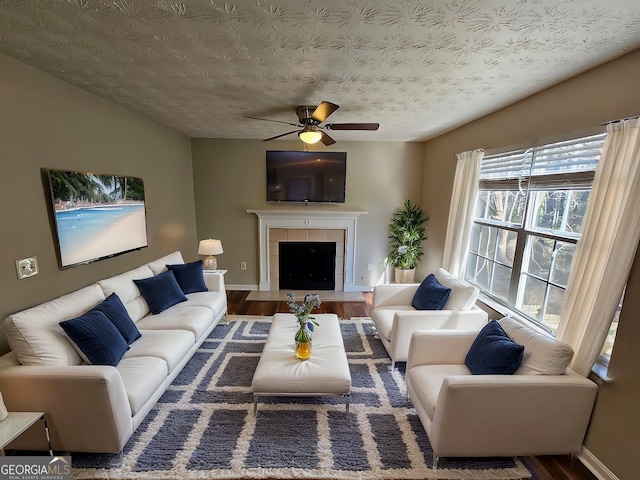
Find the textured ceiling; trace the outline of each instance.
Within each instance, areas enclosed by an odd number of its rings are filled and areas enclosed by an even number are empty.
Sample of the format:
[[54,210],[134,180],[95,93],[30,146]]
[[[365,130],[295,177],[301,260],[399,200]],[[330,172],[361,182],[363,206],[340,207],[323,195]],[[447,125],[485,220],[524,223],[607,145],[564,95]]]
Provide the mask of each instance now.
[[274,2],[255,0],[228,2],[209,0],[0,0],[0,51],[192,137],[264,139],[293,129],[283,124],[242,118],[246,115],[297,123],[295,107],[325,100],[341,105],[329,122],[380,122],[378,132],[332,132],[332,137],[339,140],[409,141],[426,139],[498,109],[570,77],[640,47],[640,0],[436,0],[432,1],[284,0]]

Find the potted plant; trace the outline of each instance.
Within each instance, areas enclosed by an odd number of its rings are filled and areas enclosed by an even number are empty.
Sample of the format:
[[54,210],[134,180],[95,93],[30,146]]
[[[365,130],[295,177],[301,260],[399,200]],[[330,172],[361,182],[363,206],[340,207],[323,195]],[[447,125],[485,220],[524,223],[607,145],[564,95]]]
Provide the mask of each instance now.
[[395,212],[389,225],[389,244],[391,249],[387,262],[395,268],[395,282],[400,283],[408,283],[413,282],[415,275],[415,269],[423,253],[422,242],[428,238],[424,231],[429,218],[426,214],[418,205],[413,204],[410,200],[406,200],[402,209]]

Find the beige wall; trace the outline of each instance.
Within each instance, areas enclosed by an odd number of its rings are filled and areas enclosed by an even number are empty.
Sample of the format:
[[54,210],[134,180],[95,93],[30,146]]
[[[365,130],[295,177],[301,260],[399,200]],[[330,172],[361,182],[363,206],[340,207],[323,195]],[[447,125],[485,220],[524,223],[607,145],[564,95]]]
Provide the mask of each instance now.
[[[190,140],[182,135],[10,58],[0,54],[0,159],[2,170],[0,181],[0,212],[2,233],[0,243],[0,319],[10,313],[72,291],[102,278],[123,272],[178,248],[195,258],[196,233],[190,147]],[[50,225],[46,191],[41,180],[41,168],[70,169],[141,177],[145,185],[147,212],[148,248],[85,265],[61,270],[58,265],[52,229]],[[22,280],[17,279],[14,260],[31,256],[38,256],[40,275]]]
[[[537,143],[560,134],[585,131],[607,121],[640,114],[640,49],[623,57],[542,92],[516,104],[427,142],[425,150],[425,167],[423,181],[422,206],[431,213],[431,238],[428,244],[428,261],[421,264],[421,271],[428,271],[438,266],[441,260],[448,218],[448,206],[442,200],[450,198],[455,168],[455,153],[473,149]],[[637,320],[640,315],[638,299],[640,295],[640,261],[636,260],[629,285],[628,301],[624,305],[620,330],[612,356],[611,371],[617,381],[602,386],[585,445],[593,454],[621,479],[635,478],[637,467],[634,455],[640,447],[640,429],[626,427],[640,425],[640,382],[639,363],[640,324]]]
[[[423,143],[369,142],[339,142],[327,149],[347,152],[346,204],[342,205],[325,205],[275,204],[266,202],[265,150],[300,150],[301,141],[271,141],[192,139],[192,145],[198,238],[220,238],[225,252],[217,257],[219,268],[229,269],[225,279],[228,284],[257,288],[259,281],[258,223],[256,215],[246,213],[246,209],[277,209],[347,211],[367,211],[358,220],[354,284],[359,285],[374,285],[384,272],[384,261],[387,255],[387,226],[392,214],[408,197],[415,202],[420,200],[423,157]],[[240,261],[247,262],[247,270],[240,270]],[[368,263],[372,265],[372,271],[367,270]]]

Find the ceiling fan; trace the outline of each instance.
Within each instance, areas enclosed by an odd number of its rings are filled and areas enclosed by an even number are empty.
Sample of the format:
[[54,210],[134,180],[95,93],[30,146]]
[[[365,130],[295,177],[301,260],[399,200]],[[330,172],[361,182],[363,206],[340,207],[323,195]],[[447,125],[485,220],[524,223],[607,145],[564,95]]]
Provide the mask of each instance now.
[[379,123],[337,123],[321,125],[329,116],[339,108],[338,105],[325,101],[316,106],[303,105],[296,108],[296,112],[299,122],[298,124],[276,120],[269,119],[250,116],[245,116],[245,118],[277,122],[295,126],[300,128],[300,130],[294,130],[265,139],[263,141],[268,141],[280,138],[293,133],[297,133],[300,139],[307,144],[313,144],[321,141],[326,147],[337,142],[322,129],[335,130],[357,130],[374,131],[379,128]]

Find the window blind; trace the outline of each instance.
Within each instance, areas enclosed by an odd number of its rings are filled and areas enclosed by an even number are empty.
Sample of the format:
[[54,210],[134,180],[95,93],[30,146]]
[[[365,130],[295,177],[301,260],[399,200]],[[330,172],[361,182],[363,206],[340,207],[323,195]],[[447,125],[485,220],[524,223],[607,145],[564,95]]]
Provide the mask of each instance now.
[[539,189],[560,189],[564,187],[589,186],[592,182],[600,155],[606,136],[606,132],[595,135],[546,145],[525,150],[514,151],[485,157],[481,163],[479,189],[484,190],[520,190],[524,188]]

